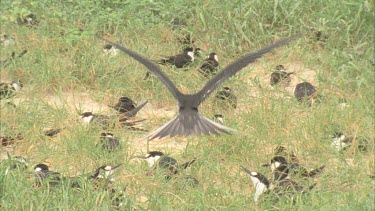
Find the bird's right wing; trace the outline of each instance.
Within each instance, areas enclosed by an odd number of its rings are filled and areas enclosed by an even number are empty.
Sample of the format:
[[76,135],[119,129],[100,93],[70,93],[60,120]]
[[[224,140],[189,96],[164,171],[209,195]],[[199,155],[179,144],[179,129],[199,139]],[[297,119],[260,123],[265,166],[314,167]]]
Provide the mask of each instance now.
[[290,42],[291,41],[298,37],[300,35],[296,35],[279,41],[255,52],[246,55],[238,59],[232,63],[227,66],[212,78],[207,83],[196,95],[198,96],[197,99],[199,99],[198,105],[202,102],[219,86],[228,79],[234,75],[249,64],[251,63],[273,49]]
[[178,99],[178,96],[182,94],[181,93],[176,87],[173,83],[161,70],[158,65],[138,54],[126,48],[119,44],[115,43],[112,42],[106,39],[99,36],[95,36],[99,39],[111,44],[112,45],[119,49],[145,66],[150,72],[154,73],[169,90],[176,99]]

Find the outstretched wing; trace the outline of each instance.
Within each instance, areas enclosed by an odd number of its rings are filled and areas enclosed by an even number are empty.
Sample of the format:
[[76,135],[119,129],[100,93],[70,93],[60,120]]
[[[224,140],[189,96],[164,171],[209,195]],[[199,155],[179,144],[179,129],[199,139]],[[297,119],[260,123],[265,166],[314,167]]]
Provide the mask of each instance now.
[[249,64],[253,62],[264,54],[272,50],[273,49],[285,44],[293,40],[298,37],[299,37],[299,35],[295,35],[277,42],[264,48],[252,53],[246,55],[235,61],[227,66],[221,71],[207,82],[205,86],[196,95],[199,100],[197,105],[198,105],[204,101],[215,89],[225,81]]
[[111,44],[112,45],[119,49],[142,64],[150,71],[156,75],[161,81],[169,90],[173,95],[176,99],[182,94],[176,87],[173,83],[161,70],[157,65],[149,60],[138,54],[126,48],[121,45],[110,41],[97,35],[96,37],[99,39]]

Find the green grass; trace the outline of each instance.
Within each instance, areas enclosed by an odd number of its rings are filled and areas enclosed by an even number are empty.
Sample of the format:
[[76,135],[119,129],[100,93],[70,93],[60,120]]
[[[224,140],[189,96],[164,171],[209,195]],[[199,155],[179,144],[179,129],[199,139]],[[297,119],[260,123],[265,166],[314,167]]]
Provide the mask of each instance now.
[[[24,57],[5,68],[1,68],[1,82],[9,82],[13,79],[21,80],[25,86],[15,97],[7,100],[16,104],[16,109],[1,102],[1,132],[6,134],[21,133],[24,138],[16,143],[10,154],[27,157],[31,168],[25,172],[14,171],[5,176],[6,162],[0,164],[0,210],[102,210],[113,209],[108,192],[101,189],[88,188],[78,191],[65,184],[50,189],[46,187],[34,188],[31,175],[33,164],[48,163],[51,169],[69,176],[92,172],[98,165],[124,163],[115,173],[118,186],[127,187],[125,209],[152,210],[368,210],[374,210],[374,181],[367,174],[374,174],[374,83],[374,5],[372,1],[258,1],[168,1],[1,1],[1,33],[7,34],[17,42],[11,47],[1,46],[1,61],[14,52],[29,51]],[[234,110],[221,108],[211,96],[200,108],[208,118],[220,111],[226,118],[226,125],[239,131],[232,135],[179,138],[152,141],[149,150],[162,150],[182,162],[195,158],[199,159],[183,175],[192,175],[200,181],[198,187],[184,191],[177,188],[177,179],[165,182],[161,174],[145,176],[150,169],[145,164],[130,157],[147,152],[147,144],[139,139],[146,134],[116,127],[112,132],[121,139],[122,148],[111,154],[95,147],[102,129],[87,128],[78,121],[78,113],[91,110],[89,105],[77,102],[83,99],[96,104],[106,113],[112,112],[106,105],[115,103],[120,96],[128,96],[138,102],[147,99],[155,110],[141,113],[147,120],[143,127],[150,130],[156,129],[171,118],[159,113],[167,110],[174,111],[176,106],[174,98],[156,78],[150,81],[142,80],[146,72],[144,67],[123,53],[111,58],[101,55],[104,43],[95,38],[96,33],[154,60],[179,52],[183,47],[176,40],[189,32],[195,40],[194,46],[202,48],[204,53],[217,52],[221,68],[242,55],[294,34],[303,32],[303,37],[266,55],[227,81],[223,86],[231,86],[238,98],[238,108]],[[299,197],[294,205],[286,198],[275,204],[268,202],[257,205],[253,202],[254,189],[248,175],[240,169],[239,164],[269,176],[269,170],[259,166],[271,160],[273,149],[280,144],[294,151],[304,165],[310,168],[327,165],[325,172],[314,179],[318,186],[310,193]],[[291,92],[280,88],[273,88],[268,85],[269,76],[277,64],[282,64],[289,70],[297,71],[294,82],[308,81],[314,84],[324,98],[323,102],[310,108],[296,102]],[[196,62],[183,71],[162,65],[163,70],[184,93],[193,93],[199,90],[206,81],[197,71],[203,58],[198,58]],[[369,138],[371,152],[361,153],[353,148],[342,154],[331,150],[328,136],[337,129],[354,136]],[[34,13],[40,22],[37,27],[17,26],[17,18]],[[67,127],[57,138],[45,138],[41,133],[47,127]],[[173,30],[170,22],[175,18],[185,21],[187,26]],[[337,102],[344,97],[351,106],[343,110],[338,108]],[[324,39],[316,42],[314,31],[322,31]],[[2,154],[10,148],[1,147]]]

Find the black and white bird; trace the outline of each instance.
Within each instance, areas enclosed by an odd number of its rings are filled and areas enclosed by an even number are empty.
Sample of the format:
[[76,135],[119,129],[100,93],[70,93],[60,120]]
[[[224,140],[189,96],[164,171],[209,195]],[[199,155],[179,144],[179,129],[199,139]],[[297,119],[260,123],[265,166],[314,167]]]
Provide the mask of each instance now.
[[290,84],[291,80],[290,75],[295,73],[293,72],[289,72],[284,71],[285,69],[283,65],[279,65],[277,66],[276,67],[276,71],[271,74],[270,82],[271,86],[277,85],[282,83],[283,84],[286,86],[288,86]]
[[[115,181],[114,176],[113,174],[115,169],[122,165],[122,164],[111,165],[105,165],[98,167],[100,168],[95,169],[94,173],[90,174],[86,174],[73,177],[70,177],[71,183],[71,187],[77,188],[81,188],[85,187],[85,182],[89,180],[94,180],[95,182],[94,183],[95,187],[101,186],[101,187],[105,188],[111,183]],[[103,183],[101,184],[98,183]]]
[[0,99],[7,98],[8,98],[14,95],[17,91],[21,90],[22,85],[16,82],[17,81],[13,81],[10,83],[0,83]]
[[177,136],[205,135],[212,134],[219,135],[220,132],[228,133],[233,129],[228,128],[202,116],[199,112],[199,105],[212,94],[212,92],[220,86],[224,82],[239,71],[266,53],[273,49],[288,43],[299,36],[293,36],[282,40],[262,49],[250,54],[248,54],[238,59],[230,64],[209,80],[203,88],[198,92],[194,94],[185,94],[179,91],[170,79],[161,71],[160,67],[151,61],[136,53],[123,47],[122,45],[111,42],[98,36],[98,38],[117,47],[119,49],[133,58],[148,68],[149,71],[156,75],[178,101],[178,116],[168,122],[158,129],[147,136],[150,140],[158,138],[162,138],[168,136],[172,137]]
[[103,47],[103,51],[104,55],[109,55],[107,56],[113,57],[117,55],[119,51],[118,49],[113,46],[109,44],[108,44]]
[[36,15],[31,13],[32,14],[29,14],[23,17],[17,17],[17,23],[20,25],[22,25],[30,27],[36,26],[40,23],[39,22],[37,19]]
[[178,68],[181,68],[194,61],[194,52],[193,48],[189,47],[187,48],[185,48],[181,54],[176,54],[178,55],[171,56],[165,59],[161,59],[159,63],[160,64],[169,64],[173,65]]
[[100,144],[102,148],[107,150],[109,151],[113,151],[118,148],[120,144],[119,139],[115,137],[112,133],[101,133],[100,141],[99,146]]
[[285,177],[290,175],[289,174],[297,175],[303,177],[313,177],[320,173],[324,170],[325,166],[326,165],[323,165],[318,168],[310,170],[302,166],[297,162],[293,162],[289,163],[288,162],[286,158],[282,156],[276,156],[271,159],[271,160],[270,164],[266,164],[262,166],[270,166],[271,170],[274,174],[274,180],[281,180],[287,178]]
[[310,101],[310,100],[317,91],[316,89],[311,83],[307,82],[305,82],[297,84],[295,88],[294,93],[295,98],[299,101],[304,101],[302,100]]
[[51,128],[53,129],[48,129],[43,131],[43,134],[46,136],[52,137],[55,136],[61,132],[64,128],[56,128],[58,129]]
[[203,63],[199,69],[199,72],[204,75],[202,76],[208,77],[214,75],[215,75],[218,70],[219,66],[218,55],[217,57],[216,53],[211,53],[208,57],[208,58],[203,61]]
[[186,162],[179,166],[177,160],[171,157],[166,155],[165,156],[163,152],[157,151],[152,151],[143,156],[136,156],[136,158],[140,158],[146,160],[149,166],[149,167],[153,167],[154,169],[158,169],[162,170],[166,179],[170,179],[173,175],[177,174],[179,171],[187,168],[196,161],[196,159]]
[[[284,176],[284,178],[283,179],[274,181],[275,184],[271,184],[269,180],[262,174],[257,172],[251,171],[245,167],[241,166],[250,176],[251,180],[253,183],[255,189],[254,200],[255,203],[258,203],[260,195],[267,194],[267,196],[272,196],[271,201],[272,199],[275,203],[281,197],[286,196],[290,196],[296,194],[302,194],[308,192],[303,187],[296,182],[290,179],[288,175]],[[312,184],[308,189],[308,190],[312,190],[315,186],[317,184]]]
[[126,97],[120,97],[117,104],[113,106],[109,106],[112,108],[121,113],[125,113],[130,111],[136,108],[136,106],[135,102],[128,97],[124,96]]
[[85,112],[80,115],[82,121],[86,124],[92,124],[105,128],[107,128],[117,121],[119,121],[121,125],[122,126],[126,126],[131,127],[140,122],[145,120],[139,120],[130,122],[126,121],[131,117],[135,116],[141,108],[142,108],[146,105],[148,101],[145,101],[145,102],[128,112],[124,113],[119,116],[118,115],[112,116],[103,115],[99,114],[95,114],[91,112]]
[[215,97],[216,97],[216,99],[229,105],[234,108],[238,107],[237,106],[237,98],[234,94],[231,88],[227,87],[225,87],[220,91],[218,91]]
[[60,173],[52,171],[50,171],[48,166],[44,164],[37,164],[34,169],[35,180],[36,184],[37,187],[41,186],[44,181],[49,182],[47,183],[51,186],[54,186],[60,183],[61,181],[61,177]]
[[[347,150],[352,146],[354,142],[354,138],[345,136],[344,133],[340,132],[335,132],[331,141],[331,147],[335,149],[336,151],[341,152]],[[367,150],[368,141],[366,139],[360,138],[356,138],[356,145],[358,150],[363,152]]]
[[213,118],[213,119],[223,125],[225,120],[224,116],[221,114],[215,114]]
[[258,203],[259,199],[259,197],[263,194],[268,194],[270,190],[272,187],[268,179],[262,174],[254,171],[250,171],[250,170],[242,166],[241,166],[244,171],[248,173],[253,184],[255,189],[254,200],[255,203]]

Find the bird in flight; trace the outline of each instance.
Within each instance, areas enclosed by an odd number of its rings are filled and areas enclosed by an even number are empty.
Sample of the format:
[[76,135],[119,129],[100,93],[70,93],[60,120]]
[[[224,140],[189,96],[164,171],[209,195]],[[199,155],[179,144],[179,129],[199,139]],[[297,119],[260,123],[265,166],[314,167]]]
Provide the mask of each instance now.
[[194,94],[185,94],[179,91],[171,80],[164,74],[159,66],[148,59],[126,48],[119,44],[110,41],[97,35],[97,38],[106,42],[114,46],[142,64],[151,72],[156,75],[178,101],[178,115],[174,118],[156,130],[145,137],[150,140],[163,138],[168,136],[172,137],[179,136],[206,135],[212,134],[219,135],[221,132],[229,134],[230,132],[235,130],[215,122],[201,115],[198,108],[200,104],[212,94],[212,92],[228,79],[234,75],[249,64],[253,62],[264,54],[297,38],[299,36],[293,36],[279,41],[255,52],[243,56],[227,66],[208,81],[200,91]]

